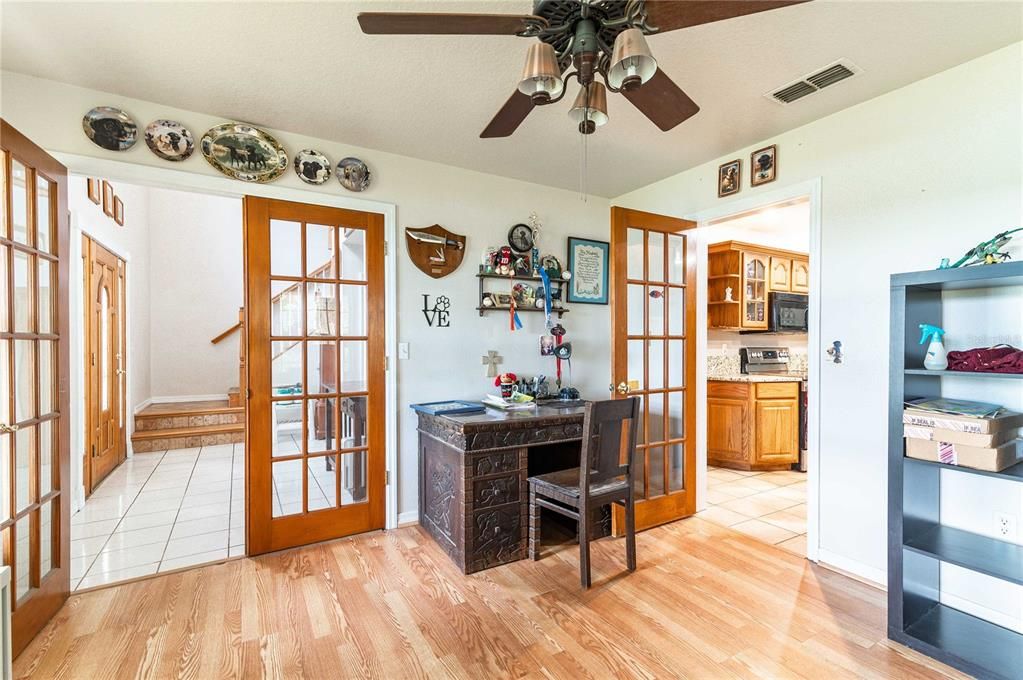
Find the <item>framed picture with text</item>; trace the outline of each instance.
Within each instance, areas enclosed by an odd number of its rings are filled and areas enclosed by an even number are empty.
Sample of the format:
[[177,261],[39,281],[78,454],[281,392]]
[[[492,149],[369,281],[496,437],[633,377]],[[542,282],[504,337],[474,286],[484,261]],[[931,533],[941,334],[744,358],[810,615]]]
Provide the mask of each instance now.
[[597,304],[609,304],[609,242],[573,237],[568,237],[568,271],[572,273],[567,285],[567,302],[572,303]]

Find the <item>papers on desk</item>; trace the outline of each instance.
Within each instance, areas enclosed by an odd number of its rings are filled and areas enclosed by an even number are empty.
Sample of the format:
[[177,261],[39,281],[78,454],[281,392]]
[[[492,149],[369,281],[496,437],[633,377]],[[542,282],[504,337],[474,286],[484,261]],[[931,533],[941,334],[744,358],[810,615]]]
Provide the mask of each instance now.
[[520,394],[515,397],[507,398],[503,398],[497,395],[487,394],[482,399],[483,404],[487,406],[503,410],[527,410],[535,408],[536,405],[532,398],[525,395]]

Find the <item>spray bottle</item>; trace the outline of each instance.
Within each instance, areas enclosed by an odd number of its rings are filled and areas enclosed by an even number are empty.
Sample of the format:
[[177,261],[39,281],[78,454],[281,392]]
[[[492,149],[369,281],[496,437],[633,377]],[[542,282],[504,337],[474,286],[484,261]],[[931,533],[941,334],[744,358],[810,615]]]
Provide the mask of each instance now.
[[924,367],[929,370],[943,370],[947,369],[948,364],[946,351],[943,344],[943,337],[945,332],[942,328],[928,324],[919,324],[922,333],[920,344],[923,344],[930,339],[924,360]]

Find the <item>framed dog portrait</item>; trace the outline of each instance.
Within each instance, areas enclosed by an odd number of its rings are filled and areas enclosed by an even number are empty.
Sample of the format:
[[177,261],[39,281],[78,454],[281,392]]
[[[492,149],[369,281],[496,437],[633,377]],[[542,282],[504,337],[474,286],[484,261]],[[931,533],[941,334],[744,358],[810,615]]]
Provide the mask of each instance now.
[[737,159],[719,166],[718,183],[718,197],[724,197],[738,193],[741,187],[741,159]]
[[775,180],[777,176],[777,150],[776,145],[772,145],[756,151],[751,154],[751,186],[757,186],[768,183]]

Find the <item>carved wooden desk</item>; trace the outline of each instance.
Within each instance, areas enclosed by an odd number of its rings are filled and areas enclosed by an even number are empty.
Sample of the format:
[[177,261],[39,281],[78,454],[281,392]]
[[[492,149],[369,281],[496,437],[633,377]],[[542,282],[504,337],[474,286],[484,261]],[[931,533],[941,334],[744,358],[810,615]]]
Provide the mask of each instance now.
[[466,574],[524,558],[526,554],[528,527],[528,475],[578,466],[584,407],[563,409],[539,406],[533,411],[504,412],[491,409],[479,414],[440,416],[419,413],[419,522]]

